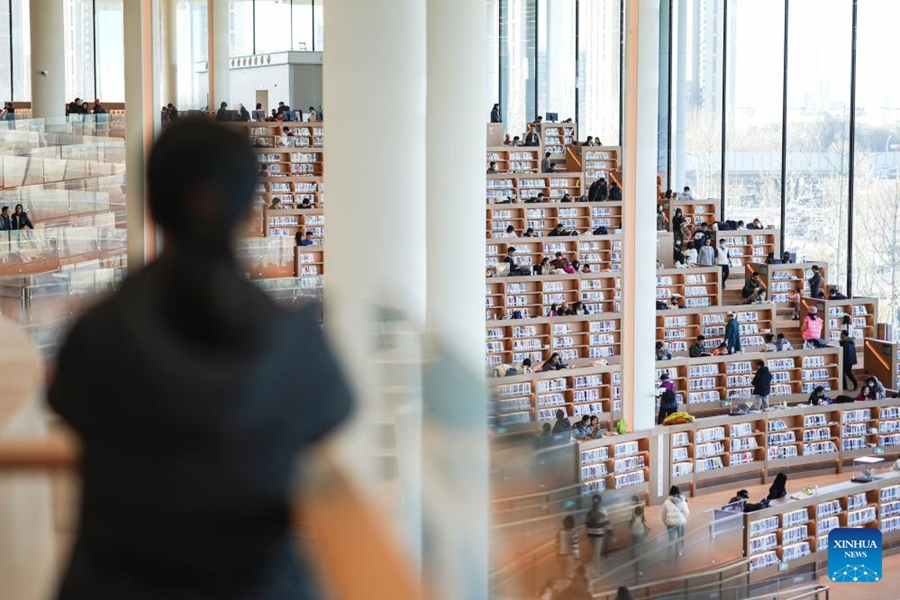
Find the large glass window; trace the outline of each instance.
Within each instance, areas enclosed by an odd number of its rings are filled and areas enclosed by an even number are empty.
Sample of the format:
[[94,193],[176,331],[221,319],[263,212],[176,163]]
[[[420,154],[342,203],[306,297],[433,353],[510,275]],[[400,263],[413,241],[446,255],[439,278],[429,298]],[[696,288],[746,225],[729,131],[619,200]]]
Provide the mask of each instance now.
[[[784,0],[729,0],[728,13],[727,129],[726,214],[728,219],[750,221],[757,217],[766,225],[779,226],[781,210],[781,164],[783,93],[783,39],[784,17]],[[758,43],[761,33],[765,34],[766,44]]]
[[208,59],[208,21],[206,0],[179,0],[177,18],[178,89],[178,99],[177,106],[180,110],[204,108],[208,101],[208,74],[205,63]]
[[95,95],[94,66],[94,48],[95,50],[93,0],[68,0],[65,4],[66,90],[66,98],[70,101],[74,98],[79,97],[88,101],[93,100]]
[[324,52],[324,6],[325,0],[313,0],[314,37],[312,50],[319,52]]
[[695,198],[717,198],[721,195],[722,100],[723,0],[678,0],[674,5],[673,46],[675,50],[674,62],[676,75],[673,79],[673,108],[675,119],[673,168],[674,176],[673,186],[679,190],[686,185],[691,187]]
[[[847,214],[849,150],[850,58],[851,36],[851,2],[847,0],[793,0],[790,4],[788,80],[787,169],[787,199],[786,246],[800,257],[827,263],[827,282],[841,284],[845,281],[847,257]],[[761,62],[760,71],[768,67]]]
[[13,66],[13,100],[20,101],[31,101],[31,59],[30,36],[30,0],[12,0],[12,30],[13,46],[16,50],[13,54],[12,60]]
[[291,38],[292,32],[292,20],[291,16],[292,8],[290,0],[255,0],[256,54],[287,51],[292,48]]
[[620,0],[580,0],[578,7],[578,75],[577,79],[578,95],[578,113],[577,120],[582,141],[590,135],[607,145],[619,145],[620,123]]
[[885,57],[893,55],[892,33],[900,17],[900,4],[894,0],[863,0],[858,7],[856,154],[854,180],[853,291],[854,295],[867,295],[879,298],[879,322],[893,322],[896,332],[900,327],[900,80],[884,71]]
[[254,50],[254,0],[232,0],[230,4],[230,23],[229,55],[233,57],[248,56],[253,54]]
[[12,65],[11,42],[10,17],[10,7],[9,2],[0,2],[0,101],[12,100]]
[[499,18],[500,0],[486,0],[486,26],[487,44],[486,67],[485,71],[486,83],[485,88],[486,96],[483,110],[489,111],[493,105],[500,101],[499,80],[499,32],[498,28]]
[[291,50],[298,51],[312,51],[314,38],[313,19],[312,0],[293,0],[292,13],[292,41]]
[[123,0],[96,0],[97,60],[97,91],[101,99],[110,102],[121,102],[125,101],[124,78],[124,55]]
[[574,0],[538,0],[538,114],[555,113],[559,115],[559,120],[575,119],[576,65],[576,4]]
[[535,24],[537,0],[501,0],[501,38],[500,42],[502,89],[501,107],[504,112],[507,132],[512,136],[523,135],[527,123],[534,119],[537,113],[535,90],[535,57],[536,39]]

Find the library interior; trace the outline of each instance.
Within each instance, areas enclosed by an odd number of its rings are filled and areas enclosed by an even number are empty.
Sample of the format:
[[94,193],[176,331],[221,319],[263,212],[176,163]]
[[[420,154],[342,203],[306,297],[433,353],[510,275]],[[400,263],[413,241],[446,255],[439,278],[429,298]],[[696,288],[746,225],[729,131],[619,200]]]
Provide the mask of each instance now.
[[[0,226],[0,544],[0,600],[107,598],[622,600],[627,599],[810,600],[900,598],[900,80],[887,65],[900,1],[882,0],[0,0]],[[870,543],[866,561],[841,549]]]

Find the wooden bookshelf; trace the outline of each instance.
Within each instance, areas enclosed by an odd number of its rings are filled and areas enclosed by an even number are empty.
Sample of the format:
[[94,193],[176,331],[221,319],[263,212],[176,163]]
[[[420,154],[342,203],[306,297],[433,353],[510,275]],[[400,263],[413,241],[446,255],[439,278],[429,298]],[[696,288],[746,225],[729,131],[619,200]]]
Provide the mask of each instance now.
[[[611,235],[621,229],[622,217],[622,202],[608,203],[582,203],[545,203],[524,205],[489,205],[486,211],[486,233],[488,238],[497,238],[503,235],[509,225],[513,226],[517,235],[522,236],[528,228],[533,228],[536,237],[547,236],[557,224],[562,224],[567,231],[575,231],[583,235],[591,235],[596,228],[603,225]],[[531,238],[518,238],[527,241]]]
[[263,210],[264,228],[264,236],[269,237],[287,237],[294,241],[295,234],[300,231],[309,232],[314,244],[321,244],[324,237],[324,215],[322,209],[271,209],[267,208]]
[[621,272],[622,256],[622,238],[616,234],[605,236],[572,236],[529,238],[494,238],[486,241],[486,267],[494,267],[502,263],[506,256],[509,247],[515,247],[522,266],[532,266],[541,262],[544,257],[554,260],[556,252],[560,252],[570,263],[577,259],[582,264],[588,264],[594,273],[581,275],[591,275],[606,272]]
[[690,217],[692,225],[696,226],[699,222],[704,222],[710,225],[718,221],[718,213],[720,201],[717,199],[694,199],[687,201],[676,200],[675,202],[669,201],[668,206],[664,211],[668,219],[670,230],[672,226],[672,217],[677,209],[681,208],[684,217]]
[[763,263],[769,253],[774,253],[776,258],[780,258],[781,253],[780,240],[780,230],[772,229],[762,230],[718,231],[713,233],[714,246],[718,248],[720,239],[724,239],[729,250],[731,269],[738,269],[742,272],[746,264],[753,262]]
[[622,415],[622,400],[620,370],[619,365],[592,366],[496,378],[489,380],[494,404],[492,421],[495,433],[501,434],[524,430],[539,431],[543,423],[554,424],[556,409],[563,409],[571,421],[586,414],[596,415],[611,427],[613,421]]
[[860,297],[844,300],[823,300],[804,297],[801,303],[801,320],[809,314],[809,308],[815,306],[819,317],[824,320],[822,335],[826,342],[839,342],[843,316],[847,313],[851,318],[851,324],[859,333],[857,340],[857,354],[863,354],[863,346],[861,338],[875,338],[878,299],[874,298]]
[[609,182],[611,174],[620,170],[620,164],[621,148],[616,146],[578,146],[570,147],[567,156],[566,172],[582,172],[585,183],[585,190],[597,179],[604,178]]
[[485,171],[489,168],[491,162],[495,162],[498,173],[537,173],[540,169],[540,163],[543,157],[540,147],[509,146],[487,147],[486,154]]
[[265,179],[279,179],[283,177],[312,176],[322,176],[324,164],[323,148],[291,148],[271,147],[261,148],[257,147],[253,149],[257,154],[260,165],[265,165],[266,169]]
[[575,274],[486,278],[486,320],[512,319],[514,311],[518,311],[521,317],[517,321],[546,316],[554,303],[559,304],[564,300],[570,306],[577,301],[582,301],[590,314],[615,313],[620,312],[621,290],[621,277],[608,273]]
[[703,268],[679,269],[661,269],[657,271],[657,300],[665,301],[677,294],[682,297],[685,309],[692,309],[709,306],[721,306],[720,271],[719,267],[701,267]]
[[645,432],[608,436],[598,439],[578,443],[578,476],[582,486],[582,495],[589,495],[610,490],[626,490],[633,495],[649,491],[650,471],[650,452],[651,444],[649,435]]
[[282,205],[297,207],[305,200],[309,200],[310,204],[317,208],[322,206],[324,202],[324,184],[321,177],[311,176],[291,176],[287,177],[262,178],[257,185],[256,200],[270,206],[274,198],[278,198]]
[[577,123],[542,123],[539,134],[541,139],[541,157],[543,158],[544,153],[549,152],[551,159],[557,167],[557,171],[566,169],[566,148],[578,142],[577,129]]
[[756,370],[753,364],[756,359],[765,360],[773,374],[772,392],[769,406],[782,403],[793,404],[806,402],[811,392],[818,384],[830,391],[840,389],[841,348],[830,347],[821,349],[799,350],[771,353],[754,352],[741,354],[695,358],[675,358],[669,361],[657,361],[657,378],[665,371],[674,384],[679,401],[686,405],[685,410],[697,416],[726,414],[733,404],[752,404],[752,377]]
[[863,345],[864,349],[864,361],[867,372],[878,378],[887,389],[900,390],[900,344],[893,342],[871,338],[866,338]]
[[745,557],[750,557],[750,581],[761,581],[814,564],[827,562],[828,535],[831,530],[840,527],[863,527],[880,529],[887,543],[898,535],[900,528],[900,474],[888,473],[882,479],[867,483],[842,482],[820,488],[818,493],[802,499],[793,499],[775,504],[766,509],[744,514],[743,552]]
[[292,121],[278,122],[254,122],[227,122],[226,126],[236,129],[247,136],[252,144],[258,148],[324,148],[324,122],[313,123]]
[[746,350],[757,349],[764,345],[763,336],[767,333],[776,333],[775,308],[773,304],[761,304],[742,307],[707,307],[688,310],[682,309],[658,310],[656,318],[656,341],[664,343],[671,353],[687,357],[688,348],[699,335],[705,335],[704,348],[710,353],[724,341],[724,333],[728,313],[734,311],[740,326],[742,347]]
[[543,194],[545,202],[559,202],[568,194],[571,202],[576,203],[585,192],[582,183],[582,178],[581,174],[559,173],[552,174],[486,174],[486,200],[488,205],[497,204],[542,204],[537,201],[538,194]]
[[294,276],[301,278],[312,278],[324,275],[325,270],[324,249],[323,245],[304,246],[295,246],[295,271]]
[[536,368],[556,352],[568,364],[576,364],[603,359],[609,360],[621,356],[622,329],[620,315],[613,313],[596,314],[561,317],[540,317],[529,319],[494,320],[486,322],[486,366],[491,367],[501,364],[519,365],[526,358],[530,358]]
[[767,299],[781,308],[790,306],[789,297],[794,291],[794,287],[802,287],[804,296],[808,297],[810,292],[808,283],[808,279],[812,276],[812,266],[819,266],[823,281],[822,290],[828,293],[825,285],[827,265],[821,262],[813,262],[786,264],[775,264],[769,265],[757,262],[750,262],[745,265],[745,279],[749,279],[753,272],[759,272],[760,280],[767,294]]

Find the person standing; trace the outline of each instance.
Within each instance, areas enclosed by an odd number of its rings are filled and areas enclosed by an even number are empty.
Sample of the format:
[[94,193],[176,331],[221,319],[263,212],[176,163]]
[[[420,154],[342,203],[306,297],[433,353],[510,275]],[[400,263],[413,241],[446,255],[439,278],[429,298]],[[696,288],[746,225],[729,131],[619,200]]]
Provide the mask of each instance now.
[[678,486],[674,485],[670,487],[669,495],[662,505],[662,521],[667,528],[668,540],[668,556],[670,561],[682,555],[684,544],[685,526],[690,513],[687,501],[681,494]]
[[771,385],[773,377],[765,362],[761,359],[754,362],[757,370],[752,380],[754,403],[755,410],[768,411],[769,399],[771,391]]
[[699,250],[698,255],[698,265],[706,267],[713,267],[716,263],[716,250],[712,244],[712,239],[709,237],[705,237],[703,243],[703,244]]
[[541,173],[554,173],[554,166],[552,161],[550,152],[545,152],[544,158],[541,163]]
[[618,184],[613,180],[609,189],[609,201],[622,201],[622,191]]
[[722,272],[722,280],[721,285],[722,289],[725,289],[727,280],[730,274],[730,254],[724,238],[719,240],[719,247],[716,256],[716,261]]
[[34,226],[28,215],[24,210],[22,204],[17,204],[11,217],[12,230],[20,230],[28,228],[34,230]]
[[[842,348],[843,359],[842,364],[843,373],[842,374],[842,385],[845,390],[857,391],[858,382],[852,371],[853,366],[857,364],[857,354],[854,337],[846,331],[841,331],[840,344]],[[852,390],[847,385],[848,380],[853,384]]]
[[587,536],[592,545],[592,557],[595,569],[599,576],[599,564],[601,556],[606,556],[605,540],[610,528],[610,521],[608,513],[601,505],[602,501],[600,494],[594,494],[592,497],[592,507],[588,512],[585,519],[585,528]]
[[11,231],[13,228],[8,206],[3,206],[0,210],[0,231]]
[[808,282],[810,290],[810,296],[813,298],[818,298],[821,290],[822,282],[822,278],[819,267],[816,265],[812,265],[812,271],[813,273]]
[[575,521],[573,516],[569,515],[564,518],[562,527],[557,533],[557,560],[563,577],[571,577],[580,558],[580,550],[577,532],[575,529]]
[[666,216],[664,211],[664,207],[661,203],[657,205],[656,223],[656,227],[657,231],[666,231],[668,228],[668,220]]
[[664,371],[660,377],[659,411],[658,413],[657,424],[662,424],[666,417],[677,412],[677,397],[674,384],[669,378],[669,374]]
[[642,566],[642,559],[644,551],[644,545],[645,539],[649,532],[649,528],[646,523],[643,505],[638,505],[633,510],[630,522],[630,528],[632,539],[632,557],[635,562],[636,571],[638,576],[643,575]]
[[681,199],[686,201],[688,200],[692,200],[693,196],[691,190],[689,186],[684,186],[684,187],[683,191],[681,195]]
[[501,123],[502,121],[500,111],[500,107],[499,103],[495,103],[492,108],[490,115],[490,123]]
[[741,352],[742,350],[740,334],[740,328],[734,312],[729,312],[726,319],[728,319],[725,330],[725,341],[729,354],[733,354]]

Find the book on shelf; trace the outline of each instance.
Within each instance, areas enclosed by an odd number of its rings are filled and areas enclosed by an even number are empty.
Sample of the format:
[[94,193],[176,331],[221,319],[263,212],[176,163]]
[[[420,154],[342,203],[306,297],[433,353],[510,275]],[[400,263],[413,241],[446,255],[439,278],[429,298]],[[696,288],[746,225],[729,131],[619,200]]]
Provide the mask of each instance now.
[[793,459],[798,457],[798,450],[796,445],[781,445],[779,446],[771,446],[767,448],[767,460]]
[[893,434],[889,435],[878,435],[878,445],[882,447],[887,447],[900,445],[900,434]]
[[717,427],[708,428],[697,430],[695,436],[695,440],[698,444],[701,443],[722,440],[726,438],[725,429],[722,425]]
[[770,446],[776,446],[796,443],[796,436],[794,431],[782,431],[784,432],[779,432],[768,434],[767,439],[767,444]]
[[879,518],[884,519],[893,516],[900,515],[900,501],[895,501],[887,502],[883,501],[879,508]]
[[749,525],[749,537],[755,537],[777,531],[779,527],[779,517],[774,515],[760,520],[752,521]]
[[885,487],[880,490],[879,497],[882,503],[891,501],[900,500],[900,485],[895,485],[893,486]]
[[693,462],[678,462],[672,464],[672,477],[679,477],[691,475],[693,472]]
[[847,504],[848,510],[852,510],[857,509],[868,506],[868,501],[866,493],[860,493],[848,496]]
[[595,479],[604,478],[608,476],[609,474],[605,463],[601,463],[597,464],[587,465],[581,467],[581,481],[589,481]]
[[755,462],[755,452],[745,451],[743,452],[739,452],[733,453],[729,455],[729,466],[734,466],[748,464]]
[[614,460],[614,473],[618,474],[642,469],[646,466],[645,461],[643,456],[639,455],[638,456],[628,457]]
[[780,561],[775,551],[768,551],[752,557],[749,566],[750,573],[778,564]]
[[782,515],[782,527],[793,527],[797,525],[804,524],[809,521],[809,516],[807,508],[797,510],[788,512]]
[[804,443],[803,448],[803,453],[805,456],[814,455],[818,455],[836,453],[838,450],[836,444],[832,441],[812,441],[814,442]]
[[697,459],[695,462],[695,472],[700,473],[717,470],[723,468],[723,462],[721,457],[717,456],[706,459]]
[[501,413],[508,412],[512,412],[525,411],[531,409],[531,401],[530,397],[520,397],[516,398],[512,398],[500,400],[497,403],[497,411]]
[[581,463],[582,465],[608,461],[609,457],[609,450],[608,446],[602,446],[600,447],[581,451]]
[[868,506],[857,510],[848,510],[847,517],[847,523],[849,527],[856,527],[868,524],[876,520],[877,519],[876,506]]
[[867,422],[873,419],[872,418],[871,409],[859,409],[855,410],[850,410],[842,412],[841,423],[843,424],[861,422]]
[[614,476],[614,483],[615,489],[622,489],[642,485],[646,480],[644,470]]
[[622,458],[635,455],[639,453],[639,445],[638,441],[630,441],[617,444],[614,445],[614,459]]
[[782,544],[787,545],[799,543],[808,537],[807,527],[804,525],[794,527],[790,527],[782,530]]
[[585,415],[591,416],[603,414],[605,412],[602,403],[584,403],[582,404],[577,404],[573,405],[573,416],[578,419]]
[[686,446],[690,444],[689,436],[688,432],[679,432],[671,434],[671,439],[672,447],[677,447]]
[[784,561],[792,561],[811,554],[809,542],[805,541],[785,546],[782,549],[782,553]]
[[829,517],[819,518],[816,524],[816,534],[820,536],[829,534],[828,533],[832,530],[840,527],[839,517],[835,516],[827,516]]
[[582,484],[582,495],[591,495],[599,493],[602,493],[606,491],[606,479],[598,479]]

